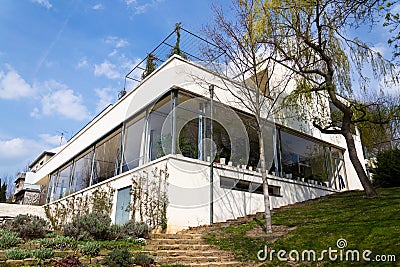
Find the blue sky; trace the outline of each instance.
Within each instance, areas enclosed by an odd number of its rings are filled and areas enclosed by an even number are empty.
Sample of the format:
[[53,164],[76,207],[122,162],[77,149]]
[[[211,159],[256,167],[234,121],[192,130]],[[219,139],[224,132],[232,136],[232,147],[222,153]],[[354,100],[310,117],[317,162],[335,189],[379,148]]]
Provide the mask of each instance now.
[[[201,27],[212,20],[211,3],[230,4],[230,0],[223,1],[203,0],[116,0],[112,1],[76,0],[63,1],[47,0],[0,0],[0,111],[1,115],[0,138],[0,176],[7,174],[14,175],[32,161],[44,150],[60,145],[62,132],[65,136],[64,142],[78,131],[100,111],[109,104],[115,102],[118,92],[123,88],[125,75],[173,30],[176,22],[183,22],[183,27],[196,33],[201,33]],[[383,54],[387,54],[387,30],[378,29],[367,36]]]
[[0,61],[0,109],[1,115],[0,138],[0,176],[6,174],[13,175],[23,168],[45,149],[53,148],[60,144],[62,131],[68,139],[78,131],[94,116],[108,104],[115,102],[118,92],[123,88],[125,75],[149,52],[173,30],[176,22],[181,22],[185,28],[199,33],[201,28],[211,17],[211,0],[192,1],[184,0],[151,0],[147,1],[135,0],[98,1],[84,0],[61,1],[49,0],[2,0],[0,4]]

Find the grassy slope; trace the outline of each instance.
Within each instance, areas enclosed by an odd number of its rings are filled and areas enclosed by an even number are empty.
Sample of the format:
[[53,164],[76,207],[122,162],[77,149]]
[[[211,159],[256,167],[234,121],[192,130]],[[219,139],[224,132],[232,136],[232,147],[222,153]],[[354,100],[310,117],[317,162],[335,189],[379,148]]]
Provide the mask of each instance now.
[[[283,249],[287,251],[295,250],[300,251],[313,249],[318,253],[330,247],[337,249],[336,242],[340,237],[347,240],[347,246],[344,251],[348,249],[370,250],[374,253],[369,256],[381,254],[396,254],[396,263],[379,264],[370,262],[330,262],[327,255],[324,262],[311,263],[314,266],[327,265],[344,266],[400,266],[400,188],[378,189],[379,196],[375,198],[365,198],[362,192],[348,192],[337,194],[323,200],[286,210],[273,213],[273,225],[295,226],[298,228],[281,237],[272,244],[268,244],[268,247],[277,250]],[[231,250],[237,259],[247,261],[257,261],[257,252],[265,246],[266,242],[263,238],[252,238],[245,236],[246,232],[256,226],[256,222],[252,221],[247,224],[234,227],[229,227],[210,234],[206,238],[210,244],[219,245],[222,249]],[[265,265],[281,266],[285,264],[277,259],[273,262],[266,261]],[[310,263],[302,262],[298,265],[310,265]]]

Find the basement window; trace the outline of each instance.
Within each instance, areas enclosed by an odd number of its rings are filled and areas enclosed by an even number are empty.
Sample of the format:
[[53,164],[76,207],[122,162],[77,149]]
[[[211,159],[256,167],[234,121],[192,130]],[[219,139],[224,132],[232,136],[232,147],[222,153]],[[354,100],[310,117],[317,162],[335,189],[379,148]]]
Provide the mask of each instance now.
[[[241,191],[246,192],[259,194],[263,194],[263,186],[261,183],[246,181],[247,180],[236,179],[228,177],[225,177],[221,176],[220,179],[220,187],[226,189]],[[268,187],[269,195],[271,196],[275,196],[282,197],[280,190],[281,188],[282,187],[269,185]]]

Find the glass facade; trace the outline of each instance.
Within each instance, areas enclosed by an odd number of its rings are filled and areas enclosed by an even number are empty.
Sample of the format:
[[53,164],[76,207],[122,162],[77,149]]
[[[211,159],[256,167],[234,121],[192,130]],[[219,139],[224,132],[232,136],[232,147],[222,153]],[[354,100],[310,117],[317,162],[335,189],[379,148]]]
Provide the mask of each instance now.
[[121,132],[119,129],[118,131],[102,142],[95,146],[94,158],[93,163],[93,173],[92,184],[96,184],[106,180],[118,174],[119,174],[119,170],[121,155]]
[[122,171],[125,172],[138,167],[143,159],[143,152],[141,148],[141,144],[143,143],[144,135],[143,135],[145,124],[146,113],[142,113],[127,123],[125,127],[124,150]]
[[95,150],[89,150],[91,151],[87,151],[80,156],[79,155],[77,159],[74,163],[74,166],[71,181],[72,179],[71,186],[71,193],[82,190],[90,185],[90,182],[92,170],[92,162],[94,151]]
[[[213,140],[211,140],[210,100],[198,97],[176,90],[172,90],[147,108],[131,118],[127,120],[116,129],[100,140],[96,141],[61,168],[50,175],[50,180],[46,197],[47,202],[54,201],[71,193],[76,192],[95,184],[100,183],[119,174],[130,170],[168,154],[181,154],[186,157],[206,161],[215,158],[216,163],[225,160],[226,164],[255,169],[260,166],[260,159],[258,133],[255,121],[253,117],[242,112],[229,110],[224,106],[216,103],[214,107],[213,134]],[[343,151],[323,143],[279,127],[266,126],[263,130],[265,157],[270,174],[286,178],[307,181],[317,181],[321,184],[337,189],[341,189],[347,186],[343,157]]]
[[322,182],[328,181],[328,170],[326,164],[326,157],[325,148],[322,143],[315,142],[293,134],[280,130],[281,166],[281,176],[288,178],[303,178],[306,180],[314,180]]

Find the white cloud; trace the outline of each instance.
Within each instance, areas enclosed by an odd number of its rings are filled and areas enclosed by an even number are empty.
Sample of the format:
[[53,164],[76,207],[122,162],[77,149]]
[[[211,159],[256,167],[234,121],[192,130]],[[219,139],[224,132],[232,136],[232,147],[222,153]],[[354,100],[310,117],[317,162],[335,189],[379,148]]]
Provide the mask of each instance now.
[[52,135],[48,134],[44,133],[46,134],[40,134],[39,137],[47,144],[49,144],[55,147],[62,145],[67,143],[67,140],[65,136],[63,135]]
[[37,142],[32,140],[20,138],[14,138],[6,140],[0,140],[0,161],[4,163],[8,163],[9,161],[18,159],[27,158],[32,154],[33,150],[35,154],[36,153],[44,148],[44,146]]
[[92,7],[93,10],[99,10],[104,9],[104,6],[100,3],[97,4]]
[[110,53],[109,52],[108,56],[111,57],[115,56],[118,52],[118,51],[119,50],[115,49]]
[[76,93],[66,85],[53,80],[47,81],[41,86],[49,91],[41,97],[41,105],[40,110],[37,106],[30,114],[31,116],[37,118],[43,116],[58,116],[60,115],[67,118],[80,121],[87,119],[90,117],[87,107],[83,103],[83,99],[81,95]]
[[134,15],[142,14],[146,12],[150,9],[156,7],[157,5],[158,4],[164,1],[165,0],[159,0],[145,1],[129,0],[125,0],[125,2],[128,7],[133,9],[134,13]]
[[87,67],[88,66],[88,62],[86,57],[83,57],[78,63],[76,66],[76,68],[80,69],[81,68]]
[[42,100],[42,111],[44,115],[62,115],[68,118],[81,121],[89,118],[89,114],[87,108],[83,104],[83,100],[81,95],[77,95],[72,89],[63,89],[51,93],[51,94],[44,96]]
[[383,56],[385,56],[385,55],[388,50],[388,46],[386,44],[382,43],[378,43],[376,44],[372,47],[370,48],[374,51],[379,53]]
[[115,95],[116,93],[114,89],[110,88],[103,88],[99,89],[95,89],[96,95],[97,95],[99,99],[97,103],[96,112],[98,113],[100,112],[110,104],[114,102],[115,102]]
[[32,0],[33,3],[36,3],[48,9],[49,9],[53,6],[52,5],[48,0]]
[[33,95],[35,91],[33,87],[28,84],[17,72],[10,67],[7,72],[0,71],[0,98],[7,99],[17,99],[23,97],[27,97]]
[[97,64],[95,64],[95,68],[94,73],[95,76],[104,76],[110,79],[116,79],[121,77],[121,74],[116,70],[117,66],[113,64],[108,61],[105,61],[99,65]]
[[105,39],[105,43],[110,44],[116,47],[117,48],[125,47],[129,45],[129,42],[127,40],[120,38],[119,38],[115,36],[109,36]]

